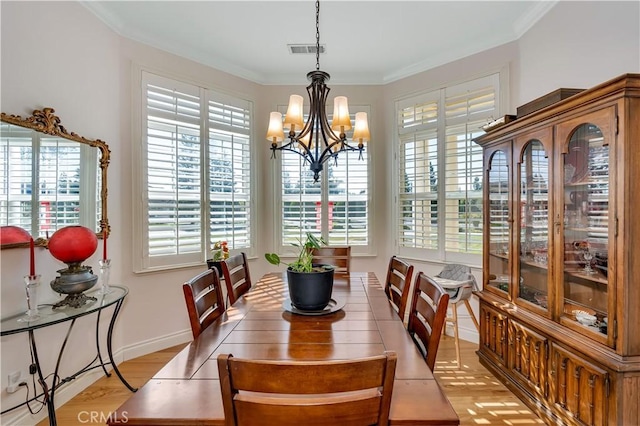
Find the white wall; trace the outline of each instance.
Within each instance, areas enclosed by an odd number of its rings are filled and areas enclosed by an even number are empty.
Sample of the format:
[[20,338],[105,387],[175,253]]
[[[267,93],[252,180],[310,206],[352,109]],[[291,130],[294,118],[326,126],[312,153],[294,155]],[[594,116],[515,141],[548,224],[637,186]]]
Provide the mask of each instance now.
[[515,106],[521,105],[559,88],[589,88],[623,74],[640,72],[640,2],[636,1],[628,2],[582,2],[560,1],[556,6],[525,34],[519,40],[519,59],[515,65],[517,78],[513,86],[516,102]]
[[[96,25],[96,21],[87,10],[77,4],[48,2],[24,4],[2,1],[0,5],[2,35],[1,40],[1,103],[3,112],[29,116],[35,108],[53,107],[66,128],[88,138],[106,140],[117,151],[121,125],[118,108],[121,98],[119,66],[120,58],[118,38],[103,25]],[[1,273],[1,317],[17,313],[25,308],[22,276],[28,274],[28,249],[14,249],[0,251]],[[26,399],[24,389],[8,396],[5,390],[8,373],[17,370],[25,371],[31,362],[28,349],[27,334],[1,337],[1,368],[0,381],[2,388],[1,399],[3,410]],[[94,326],[87,321],[78,321],[67,345],[61,373],[64,378],[93,358],[88,346],[93,347]],[[39,345],[39,356],[47,372],[53,371],[55,360],[67,328],[59,325],[34,332]],[[36,249],[36,272],[43,274],[41,287],[44,301],[58,298],[48,284],[55,276],[55,271],[65,266],[43,249]],[[122,257],[117,248],[123,245],[123,234],[118,231],[123,225],[122,200],[113,194],[110,198],[110,222],[115,232],[110,240],[112,256],[116,265],[122,264]],[[118,187],[121,183],[121,167],[117,159],[110,167],[109,184]],[[1,424],[11,424],[11,418],[20,413],[10,413],[2,418]],[[116,333],[115,348],[123,347],[122,333]],[[122,279],[119,268],[114,269],[114,282]],[[86,262],[97,267],[97,255]],[[26,425],[36,420],[25,418],[19,422]],[[37,418],[47,414],[45,408]]]
[[[304,88],[285,86],[261,86],[122,38],[112,32],[79,4],[70,2],[1,2],[0,6],[1,22],[1,108],[3,112],[28,116],[34,108],[54,107],[66,128],[86,137],[104,139],[112,150],[112,161],[109,167],[109,216],[112,232],[109,243],[114,264],[112,282],[126,284],[131,290],[117,324],[114,345],[122,360],[191,339],[180,284],[202,268],[195,268],[149,274],[132,274],[132,181],[136,167],[132,162],[133,127],[132,93],[136,90],[134,68],[143,66],[246,97],[254,101],[258,188],[257,194],[261,224],[273,221],[272,167],[269,158],[268,142],[264,139],[269,111],[279,104],[286,104],[290,93],[304,93]],[[376,257],[356,258],[352,264],[355,270],[374,270],[382,280],[393,246],[391,189],[395,114],[393,101],[401,97],[435,88],[447,82],[459,81],[505,65],[510,71],[510,93],[506,113],[514,113],[517,106],[560,87],[589,87],[623,73],[640,71],[640,15],[637,2],[560,2],[519,40],[385,86],[332,86],[332,93],[349,95],[350,103],[371,104],[372,145],[375,176],[375,236]],[[0,316],[7,316],[24,308],[21,280],[28,267],[27,249],[0,251]],[[29,362],[26,334],[1,338],[0,386],[3,409],[24,399],[24,394],[6,395],[6,373],[25,368]],[[92,356],[93,332],[88,320],[77,324],[63,363],[68,374]],[[51,370],[66,327],[58,326],[35,332],[44,349],[43,364]],[[250,260],[252,276],[256,279],[271,268],[260,256],[275,246],[270,226],[258,226],[258,259]],[[51,298],[57,297],[47,286],[62,265],[40,248],[37,252],[37,270],[43,274],[43,287]],[[418,269],[433,275],[443,266],[423,259],[415,261]],[[57,397],[58,405],[88,384],[86,380]],[[463,320],[463,335],[470,340],[478,339],[470,322]],[[2,417],[2,424],[13,424],[14,414]],[[36,421],[25,418],[19,424],[31,424]],[[97,254],[86,263],[97,264]]]

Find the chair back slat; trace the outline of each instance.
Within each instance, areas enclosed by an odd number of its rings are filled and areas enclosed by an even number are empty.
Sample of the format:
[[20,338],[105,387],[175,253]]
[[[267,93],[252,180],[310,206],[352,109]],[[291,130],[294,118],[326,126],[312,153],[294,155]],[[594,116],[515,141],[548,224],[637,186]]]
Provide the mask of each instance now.
[[313,250],[312,249],[313,261],[314,264],[325,264],[334,266],[337,273],[350,273],[351,250],[351,246],[324,246]]
[[209,326],[219,317],[225,312],[224,303],[221,285],[217,271],[210,269],[199,274],[183,284],[183,292],[193,336],[196,339],[202,331]]
[[387,424],[397,357],[393,351],[383,355],[353,360],[327,361],[276,361],[239,359],[225,353],[218,356],[218,367],[226,421],[226,425],[333,425],[337,424],[358,425]]
[[392,256],[389,263],[385,285],[385,292],[390,301],[393,303],[393,307],[396,312],[403,321],[406,313],[407,303],[409,298],[412,276],[414,267],[405,261],[395,256]]
[[236,301],[239,298],[251,288],[251,280],[247,261],[245,252],[243,252],[225,259],[221,264],[229,301],[229,305],[233,305]]
[[379,424],[377,414],[381,401],[381,394],[377,393],[370,398],[356,399],[346,402],[336,401],[330,404],[316,405],[321,400],[312,398],[308,398],[304,405],[275,405],[271,400],[263,401],[252,399],[245,400],[242,396],[235,399],[237,424],[245,426],[264,426],[269,425],[288,426],[297,426],[301,425],[310,426],[361,425],[366,426]]
[[446,318],[449,296],[439,284],[422,272],[420,272],[417,277],[415,283],[408,324],[408,331],[421,350],[428,366],[433,372],[443,326]]

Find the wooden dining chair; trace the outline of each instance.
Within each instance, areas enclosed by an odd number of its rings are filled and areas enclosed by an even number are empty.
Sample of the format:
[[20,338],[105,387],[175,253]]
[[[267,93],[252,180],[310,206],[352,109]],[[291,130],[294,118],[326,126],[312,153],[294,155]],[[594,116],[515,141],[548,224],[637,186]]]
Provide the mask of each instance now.
[[347,274],[350,272],[351,250],[351,246],[324,246],[312,250],[313,260],[312,260],[314,264],[325,264],[334,266],[334,271],[338,273],[343,273]]
[[382,355],[350,360],[310,361],[255,360],[235,358],[229,354],[220,354],[217,359],[226,426],[313,425],[387,425],[393,388],[397,357],[396,352],[388,351]]
[[238,298],[248,291],[251,287],[251,282],[249,269],[247,261],[246,254],[243,252],[225,259],[221,264],[227,292],[227,298],[229,302],[229,306],[234,304]]
[[409,298],[412,276],[414,267],[405,261],[395,256],[392,256],[389,263],[385,285],[385,293],[391,302],[393,307],[403,322],[406,314],[407,303]]
[[224,313],[225,309],[221,284],[216,270],[208,269],[183,284],[183,290],[191,327],[194,339],[198,337],[203,330],[209,326],[219,317]]
[[415,281],[408,323],[408,331],[424,357],[429,368],[433,371],[442,330],[446,318],[449,298],[449,294],[438,284],[432,278],[420,271]]

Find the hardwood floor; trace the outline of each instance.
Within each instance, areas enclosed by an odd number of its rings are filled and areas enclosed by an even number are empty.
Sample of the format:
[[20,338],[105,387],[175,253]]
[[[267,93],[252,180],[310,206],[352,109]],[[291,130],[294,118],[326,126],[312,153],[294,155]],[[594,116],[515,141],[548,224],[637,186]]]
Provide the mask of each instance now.
[[453,337],[443,336],[439,348],[435,368],[435,375],[459,417],[461,425],[515,425],[519,426],[534,425],[544,425],[543,421],[491,374],[486,368],[481,365],[475,352],[478,348],[476,344],[460,340],[462,369],[457,367],[454,341]]
[[[454,341],[452,337],[443,336],[436,362],[436,376],[461,420],[461,425],[539,425],[544,423],[490,373],[481,365],[475,352],[478,346],[461,340],[462,369],[456,367]],[[107,416],[131,396],[129,390],[125,388],[116,376],[112,374],[111,378],[103,377],[90,386],[67,403],[56,410],[59,425],[66,426],[96,424],[103,424]],[[185,345],[180,345],[124,362],[119,367],[124,376],[134,386],[142,386]],[[49,420],[45,419],[37,426],[47,426]]]

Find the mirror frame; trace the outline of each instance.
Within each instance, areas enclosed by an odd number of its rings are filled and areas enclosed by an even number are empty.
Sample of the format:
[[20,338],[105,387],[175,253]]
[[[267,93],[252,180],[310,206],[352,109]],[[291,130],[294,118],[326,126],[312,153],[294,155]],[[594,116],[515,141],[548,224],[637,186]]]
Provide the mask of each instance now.
[[[101,155],[99,165],[101,172],[101,189],[100,193],[101,207],[100,229],[95,233],[100,238],[107,238],[110,233],[110,227],[107,214],[107,197],[108,193],[107,184],[107,171],[110,160],[110,151],[107,143],[99,139],[92,140],[78,135],[73,132],[69,132],[60,123],[60,118],[54,114],[55,110],[49,107],[46,107],[41,110],[34,110],[31,117],[23,118],[18,115],[10,115],[3,112],[0,115],[0,121],[26,128],[42,133],[63,138],[98,148]],[[0,249],[19,247],[29,247],[29,242],[19,243],[0,245]],[[39,237],[35,241],[35,245],[45,247],[48,245],[48,239]]]

